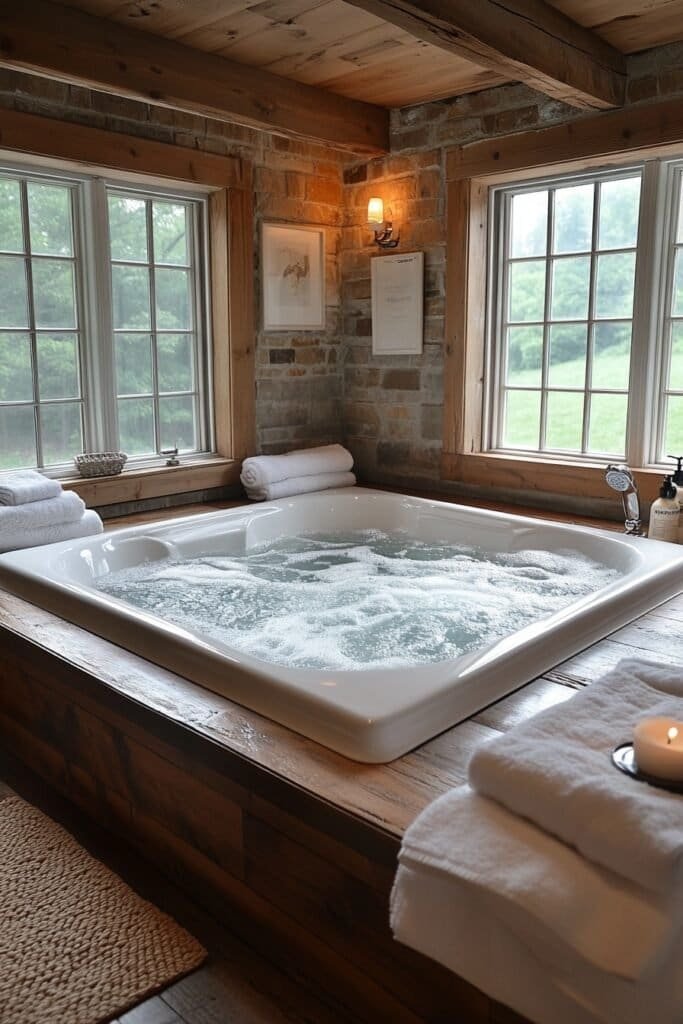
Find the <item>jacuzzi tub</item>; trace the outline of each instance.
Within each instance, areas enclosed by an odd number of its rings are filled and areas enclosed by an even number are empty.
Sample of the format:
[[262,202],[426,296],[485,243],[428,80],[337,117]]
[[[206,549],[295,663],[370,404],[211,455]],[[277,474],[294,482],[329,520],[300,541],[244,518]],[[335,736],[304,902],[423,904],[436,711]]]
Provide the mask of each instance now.
[[[102,536],[0,555],[0,586],[144,657],[359,761],[388,762],[465,718],[680,591],[683,586],[683,547],[611,533],[358,488],[348,488],[123,529]],[[520,549],[573,550],[618,571],[618,577],[593,594],[509,636],[456,659],[403,668],[339,671],[293,668],[265,662],[99,592],[92,581],[108,572],[145,562],[196,555],[236,554],[285,534],[355,529],[402,530],[419,539],[478,545],[494,552],[513,552]]]

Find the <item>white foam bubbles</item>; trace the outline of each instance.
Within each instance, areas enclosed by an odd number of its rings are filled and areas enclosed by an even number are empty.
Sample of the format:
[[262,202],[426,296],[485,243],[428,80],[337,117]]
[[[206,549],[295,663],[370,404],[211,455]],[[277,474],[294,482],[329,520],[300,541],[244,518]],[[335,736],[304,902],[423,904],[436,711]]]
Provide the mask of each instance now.
[[400,667],[455,658],[503,638],[603,587],[619,574],[575,552],[531,550],[493,554],[471,547],[413,540],[402,533],[389,534],[378,531],[352,531],[342,534],[304,535],[264,544],[241,556],[209,556],[149,563],[106,575],[97,580],[98,589],[165,619],[272,663],[328,670]]

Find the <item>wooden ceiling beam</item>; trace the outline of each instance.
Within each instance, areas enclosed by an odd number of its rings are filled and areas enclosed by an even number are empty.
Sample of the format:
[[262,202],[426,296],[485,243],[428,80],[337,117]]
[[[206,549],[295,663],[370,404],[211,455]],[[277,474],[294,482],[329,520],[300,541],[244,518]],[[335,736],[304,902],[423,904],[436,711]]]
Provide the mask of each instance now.
[[350,4],[389,22],[422,40],[496,71],[509,78],[521,81],[543,93],[577,107],[600,109],[621,106],[625,100],[626,64],[624,56],[589,30],[584,28],[541,0],[419,0],[347,0]]
[[369,156],[385,153],[389,147],[389,111],[377,106],[353,100],[169,40],[45,0],[0,0],[0,66],[32,73],[113,94],[289,136],[325,143],[333,147]]

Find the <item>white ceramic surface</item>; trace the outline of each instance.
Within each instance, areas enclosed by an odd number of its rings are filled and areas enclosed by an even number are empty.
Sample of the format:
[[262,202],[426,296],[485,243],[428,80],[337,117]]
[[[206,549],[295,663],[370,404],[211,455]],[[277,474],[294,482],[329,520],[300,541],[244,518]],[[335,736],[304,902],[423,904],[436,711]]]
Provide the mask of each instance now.
[[[391,760],[472,714],[683,589],[683,546],[365,489],[348,488],[123,529],[95,537],[0,555],[0,585],[20,596],[352,758],[372,763]],[[110,571],[175,555],[242,553],[250,546],[295,533],[374,528],[407,530],[417,539],[478,545],[492,551],[572,549],[620,571],[619,578],[597,592],[500,641],[454,660],[390,670],[334,671],[289,668],[268,663],[171,624],[92,588],[93,578]]]

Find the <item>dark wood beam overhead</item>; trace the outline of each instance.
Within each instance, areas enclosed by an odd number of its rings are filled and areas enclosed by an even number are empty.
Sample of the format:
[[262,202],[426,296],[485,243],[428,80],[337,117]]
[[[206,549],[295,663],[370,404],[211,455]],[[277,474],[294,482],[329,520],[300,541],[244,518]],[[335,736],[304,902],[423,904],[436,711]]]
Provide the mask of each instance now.
[[214,55],[68,7],[41,0],[0,0],[0,66],[29,72],[110,93],[273,132],[313,140],[360,154],[377,155],[389,149],[388,112],[383,108],[350,99]]
[[575,106],[589,108],[608,108],[623,105],[626,76],[626,65],[624,56],[589,30],[582,27],[541,0],[419,0],[347,0],[350,4],[377,16],[427,42],[529,85],[541,92]]

